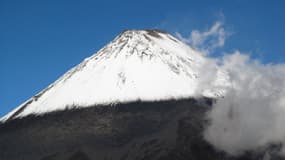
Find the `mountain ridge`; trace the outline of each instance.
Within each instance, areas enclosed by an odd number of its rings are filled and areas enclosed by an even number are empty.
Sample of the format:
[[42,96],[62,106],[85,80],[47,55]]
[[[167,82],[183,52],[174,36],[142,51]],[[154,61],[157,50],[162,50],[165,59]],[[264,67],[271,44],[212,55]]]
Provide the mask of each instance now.
[[[156,101],[168,99],[177,99],[197,96],[195,91],[198,83],[199,68],[206,63],[206,59],[197,51],[185,44],[166,32],[158,30],[126,30],[120,34],[112,41],[96,53],[86,59],[78,65],[74,67],[45,89],[28,100],[1,119],[3,121],[10,119],[22,117],[32,114],[40,114],[57,110],[62,110],[66,106],[75,104],[77,106],[86,106],[98,104],[108,104],[141,100],[150,101]],[[221,95],[220,91],[210,91],[211,96],[203,94],[198,96],[206,96],[211,97]]]

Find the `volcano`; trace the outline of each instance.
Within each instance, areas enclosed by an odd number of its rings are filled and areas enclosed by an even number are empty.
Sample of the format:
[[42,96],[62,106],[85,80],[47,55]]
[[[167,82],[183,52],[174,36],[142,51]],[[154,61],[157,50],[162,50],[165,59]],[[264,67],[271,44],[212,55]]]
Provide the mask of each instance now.
[[251,153],[238,157],[233,157],[217,150],[203,139],[203,130],[209,123],[204,117],[217,98],[221,98],[225,91],[219,87],[227,84],[228,80],[226,74],[221,70],[215,77],[211,88],[206,89],[198,87],[202,76],[201,68],[207,64],[206,58],[199,52],[185,44],[166,32],[158,30],[128,30],[123,32],[112,41],[96,53],[73,68],[45,89],[25,102],[2,118],[0,124],[0,160],[17,160],[21,159],[36,160],[157,160],[213,160],[256,159],[263,156],[259,153]]
[[[80,108],[92,105],[124,103],[141,100],[142,101],[157,101],[161,100],[186,98],[195,96],[199,79],[199,70],[206,62],[204,57],[198,52],[178,40],[166,32],[155,30],[129,30],[122,33],[111,42],[99,51],[69,71],[52,84],[7,115],[1,119],[2,121],[34,114],[41,114],[56,111],[75,106]],[[221,91],[204,91],[209,96],[215,96],[221,94]],[[217,77],[222,80],[224,77]]]

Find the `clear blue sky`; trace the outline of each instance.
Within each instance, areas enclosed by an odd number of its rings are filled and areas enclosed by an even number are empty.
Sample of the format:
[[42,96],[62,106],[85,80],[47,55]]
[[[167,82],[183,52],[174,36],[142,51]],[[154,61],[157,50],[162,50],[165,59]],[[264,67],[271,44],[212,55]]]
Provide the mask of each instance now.
[[157,1],[153,0],[129,1],[118,0],[110,1],[84,0],[78,1],[68,0],[64,1],[60,0],[50,0],[46,1],[40,0],[0,0],[0,114],[1,116],[20,104],[40,91],[55,80],[69,69],[102,47],[124,29],[160,28],[168,31],[172,33],[177,32],[184,34],[188,34],[194,29],[202,30],[210,27],[219,18],[219,14],[223,13],[225,20],[225,27],[234,33],[226,42],[223,51],[231,51],[235,49],[250,52],[252,56],[260,59],[265,63],[281,63],[285,62],[285,49],[284,45],[285,29],[285,2],[281,0],[266,1],[258,0],[233,0],[229,1],[202,0],[169,1],[165,0]]

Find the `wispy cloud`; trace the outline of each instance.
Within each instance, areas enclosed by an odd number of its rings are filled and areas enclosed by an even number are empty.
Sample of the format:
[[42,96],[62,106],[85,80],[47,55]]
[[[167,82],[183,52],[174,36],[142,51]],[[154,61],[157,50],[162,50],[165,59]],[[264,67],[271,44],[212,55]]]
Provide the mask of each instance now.
[[[223,54],[223,56],[214,58],[210,56],[218,47],[222,51],[228,37],[232,34],[225,29],[224,21],[216,21],[213,26],[203,31],[199,30],[190,31],[190,35],[186,36],[176,32],[176,35],[179,39],[203,53],[207,60],[204,66],[201,67],[199,88],[213,90],[225,90],[224,98],[219,98],[207,115],[210,124],[206,128],[204,132],[204,138],[219,150],[224,151],[232,155],[239,155],[249,151],[255,151],[266,150],[273,144],[277,144],[281,147],[275,149],[274,153],[268,154],[279,154],[285,156],[285,129],[284,125],[285,119],[285,64],[265,64],[255,59],[250,58],[249,54],[237,50],[231,53]],[[220,73],[223,73],[227,82],[219,83],[221,85],[212,85]]]
[[206,54],[208,54],[212,52],[217,48],[225,46],[224,45],[226,40],[230,34],[230,32],[228,32],[225,30],[223,21],[217,21],[212,27],[204,31],[195,30],[191,31],[190,35],[188,36],[184,36],[181,34],[177,32],[176,31],[176,36],[185,43],[186,43],[199,50]]

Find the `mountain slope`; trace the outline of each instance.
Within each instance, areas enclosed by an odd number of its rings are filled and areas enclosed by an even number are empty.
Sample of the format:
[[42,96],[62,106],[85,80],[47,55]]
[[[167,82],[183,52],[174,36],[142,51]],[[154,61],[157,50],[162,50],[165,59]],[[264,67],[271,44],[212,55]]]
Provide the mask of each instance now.
[[114,106],[106,105],[102,106],[100,105],[54,112],[38,116],[29,115],[20,119],[14,119],[0,125],[0,159],[5,160],[78,160],[178,160],[267,160],[263,157],[271,157],[272,160],[281,160],[282,158],[277,155],[275,150],[278,145],[268,150],[257,152],[248,152],[238,157],[234,157],[216,149],[203,138],[203,130],[207,126],[208,122],[205,116],[211,107],[211,99],[181,99],[179,100],[166,100],[155,102],[131,102]]
[[[58,110],[63,110],[67,107],[78,106],[83,107],[91,105],[102,104],[122,103],[140,100],[145,101],[155,101],[169,99],[177,99],[196,96],[196,91],[199,80],[199,70],[206,62],[205,58],[198,52],[178,40],[169,34],[158,30],[129,30],[122,33],[102,49],[69,71],[43,91],[36,95],[2,118],[2,121],[32,114],[39,114],[46,113]],[[221,90],[219,90],[205,92],[204,96],[216,96],[221,94]],[[225,79],[222,75],[218,79]]]
[[[68,72],[44,90],[5,116],[0,123],[0,160],[7,160],[88,160],[94,159],[103,160],[256,160],[260,159],[267,160],[271,159],[278,160],[282,159],[278,154],[280,144],[273,144],[265,148],[247,152],[235,157],[217,149],[204,139],[204,130],[211,122],[207,119],[207,115],[216,101],[217,96],[221,96],[225,93],[219,86],[227,85],[228,80],[226,72],[219,71],[217,75],[207,74],[208,61],[199,53],[176,39],[167,33],[155,30],[133,30],[124,32],[108,45],[92,56],[86,59],[80,64]],[[209,88],[201,88],[204,74],[212,76],[213,82]]]

